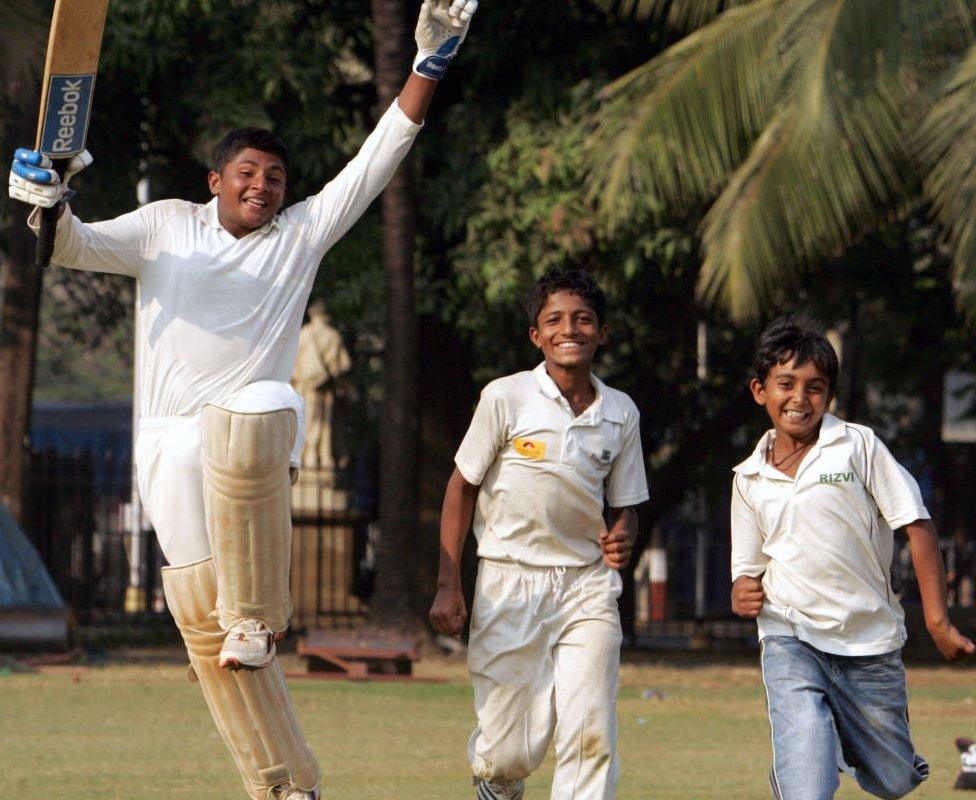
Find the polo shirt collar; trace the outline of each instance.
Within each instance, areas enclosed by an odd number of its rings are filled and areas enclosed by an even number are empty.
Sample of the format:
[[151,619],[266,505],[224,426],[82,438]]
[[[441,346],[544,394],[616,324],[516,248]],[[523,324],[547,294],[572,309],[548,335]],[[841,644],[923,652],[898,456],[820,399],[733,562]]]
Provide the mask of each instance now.
[[[219,230],[224,230],[219,220],[217,204],[219,199],[215,196],[207,203],[197,207],[193,215],[209,228]],[[267,223],[255,231],[263,234],[278,229],[279,225],[277,215]]]
[[[583,413],[583,415],[590,414],[594,422],[598,422],[602,419],[610,422],[623,423],[624,416],[619,404],[602,381],[591,373],[590,380],[596,391],[595,401]],[[545,362],[541,362],[533,371],[534,375],[542,393],[551,399],[558,400],[562,396],[560,390],[546,370]]]
[[[734,472],[745,475],[754,475],[759,473],[765,461],[766,450],[774,435],[774,430],[768,430],[761,438],[752,454],[742,462],[733,468]],[[846,431],[846,423],[830,413],[825,413],[818,436],[816,448],[819,449],[838,440],[844,436]]]

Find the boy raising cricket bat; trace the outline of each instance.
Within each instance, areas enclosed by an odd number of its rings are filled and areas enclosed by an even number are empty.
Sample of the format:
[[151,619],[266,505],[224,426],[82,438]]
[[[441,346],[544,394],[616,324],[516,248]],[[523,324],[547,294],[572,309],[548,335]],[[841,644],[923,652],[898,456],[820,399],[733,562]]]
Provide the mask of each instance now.
[[[206,206],[178,200],[157,201],[113,220],[85,225],[64,204],[56,229],[53,262],[62,266],[130,275],[139,282],[140,420],[135,449],[140,494],[169,565],[162,573],[167,602],[186,643],[194,675],[253,800],[316,800],[320,791],[320,771],[296,719],[275,652],[275,642],[286,630],[291,610],[288,581],[291,546],[289,471],[298,467],[303,434],[301,401],[288,382],[293,370],[303,314],[320,261],[384,188],[418,133],[437,84],[465,36],[478,0],[424,0],[416,29],[417,52],[411,76],[354,159],[317,194],[282,210],[290,163],[286,145],[270,131],[248,128],[230,132],[217,147],[208,180],[213,199]],[[62,204],[68,188],[40,152],[18,149],[8,183],[11,197],[46,209]],[[90,164],[79,156],[67,173]]]

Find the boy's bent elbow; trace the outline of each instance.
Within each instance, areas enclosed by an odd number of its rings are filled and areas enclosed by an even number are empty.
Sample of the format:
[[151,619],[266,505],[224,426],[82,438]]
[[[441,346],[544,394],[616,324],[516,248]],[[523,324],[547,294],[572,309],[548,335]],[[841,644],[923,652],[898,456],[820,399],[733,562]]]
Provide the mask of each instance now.
[[478,484],[473,484],[468,481],[461,472],[459,468],[455,467],[449,479],[447,486],[447,491],[455,491],[467,496],[476,495],[480,487]]
[[934,522],[928,518],[921,518],[913,521],[905,526],[906,534],[911,538],[917,536],[929,536],[937,539],[938,534]]

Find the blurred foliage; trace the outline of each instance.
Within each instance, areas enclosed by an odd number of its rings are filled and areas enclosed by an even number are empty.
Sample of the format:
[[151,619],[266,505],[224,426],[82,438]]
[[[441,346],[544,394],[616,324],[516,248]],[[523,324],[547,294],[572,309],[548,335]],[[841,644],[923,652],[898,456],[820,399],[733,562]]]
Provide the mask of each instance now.
[[952,277],[961,308],[975,314],[973,300],[976,203],[972,169],[976,58],[973,7],[964,0],[712,0],[604,0],[603,6],[665,22],[687,35],[609,85],[593,121],[588,180],[589,191],[610,223],[624,220],[649,204],[673,208],[711,204],[702,226],[704,259],[699,294],[744,319],[797,290],[804,272],[815,272],[896,215],[904,214],[924,192],[933,202],[936,216],[946,226],[956,250]]
[[[974,347],[952,307],[952,254],[916,198],[920,185],[912,173],[896,176],[911,192],[878,193],[880,212],[853,235],[808,264],[782,247],[769,251],[783,261],[788,287],[755,303],[755,319],[740,324],[695,299],[701,279],[701,226],[710,200],[730,183],[732,172],[756,156],[757,138],[773,124],[782,80],[830,91],[831,114],[859,111],[839,101],[852,92],[871,93],[873,84],[843,82],[836,73],[772,70],[756,82],[739,80],[770,43],[756,38],[782,13],[801,48],[800,1],[632,0],[617,5],[651,20],[611,17],[587,0],[543,0],[537,3],[485,3],[431,110],[410,162],[419,175],[418,310],[470,345],[475,383],[534,366],[539,357],[528,341],[522,296],[535,277],[551,267],[584,267],[594,272],[610,297],[611,344],[599,356],[598,371],[608,382],[632,395],[642,411],[642,431],[652,473],[656,516],[679,504],[692,481],[725,488],[729,466],[745,455],[767,422],[746,394],[752,343],[762,322],[787,311],[807,311],[844,330],[857,310],[863,418],[899,439],[897,448],[923,462],[936,445],[934,398],[941,389],[940,368],[974,369]],[[112,0],[89,142],[97,162],[77,179],[75,208],[83,219],[107,218],[133,208],[140,177],[148,180],[152,199],[176,196],[205,202],[209,151],[223,131],[243,123],[270,125],[291,147],[290,201],[315,191],[356,151],[377,115],[371,77],[372,41],[366,0],[289,1]],[[132,284],[124,279],[51,269],[44,303],[38,396],[87,399],[124,389],[131,352]],[[658,73],[631,73],[656,55],[675,81],[670,87],[708,100],[696,111],[670,97],[674,123],[697,149],[692,157],[660,143],[667,127],[637,141],[653,169],[667,170],[676,192],[637,183],[623,215],[600,215],[608,197],[585,186],[594,176],[592,115],[631,86],[655,91]],[[384,295],[378,212],[373,208],[327,257],[314,285],[354,354],[356,366],[341,399],[375,414],[380,390]],[[831,164],[816,162],[792,173],[800,210],[809,208],[811,182],[834,175]],[[850,38],[827,49],[838,65],[862,65]],[[708,324],[708,365],[703,379],[698,372],[698,321]],[[942,74],[948,64],[913,40],[905,44],[926,55],[926,74]],[[361,420],[354,439],[372,446],[376,428]],[[762,12],[750,31],[736,33],[731,22]],[[734,103],[735,124],[721,128],[720,113]],[[622,122],[639,122],[632,106],[621,106]],[[609,91],[605,85],[624,73],[634,75]],[[737,57],[735,35],[752,43]],[[610,157],[615,139],[596,140]],[[19,108],[7,93],[4,111]]]

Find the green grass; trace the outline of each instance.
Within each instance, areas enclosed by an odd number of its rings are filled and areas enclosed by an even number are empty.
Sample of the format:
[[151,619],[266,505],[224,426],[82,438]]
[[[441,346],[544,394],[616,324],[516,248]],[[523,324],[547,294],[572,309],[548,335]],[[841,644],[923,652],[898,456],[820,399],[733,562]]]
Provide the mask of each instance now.
[[[0,674],[0,772],[3,776],[2,796],[28,800],[95,798],[99,800],[240,800],[244,797],[231,762],[212,727],[197,686],[186,681],[184,667],[125,665],[83,670],[49,670],[42,674]],[[759,800],[768,797],[766,782],[769,757],[768,733],[760,678],[753,663],[736,666],[667,667],[652,664],[624,666],[619,707],[619,740],[622,762],[620,800]],[[319,756],[326,774],[326,797],[347,800],[389,800],[394,797],[454,800],[472,798],[464,749],[472,723],[471,694],[461,667],[444,662],[423,662],[423,675],[446,675],[450,680],[439,684],[366,684],[301,680],[291,681],[294,700],[312,747]],[[950,788],[960,764],[951,740],[958,735],[976,736],[976,683],[972,669],[915,669],[910,671],[912,725],[917,747],[932,763],[932,778],[912,795],[919,800],[959,798]],[[548,799],[551,757],[529,781],[526,800]],[[838,799],[866,796],[845,778]],[[665,692],[665,700],[642,699],[645,687]]]

